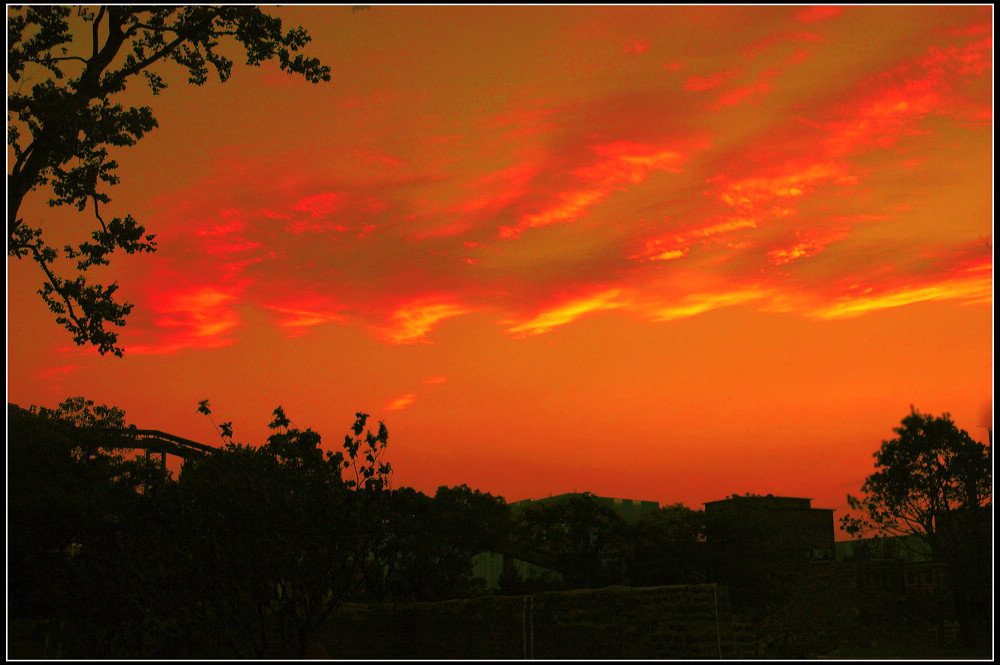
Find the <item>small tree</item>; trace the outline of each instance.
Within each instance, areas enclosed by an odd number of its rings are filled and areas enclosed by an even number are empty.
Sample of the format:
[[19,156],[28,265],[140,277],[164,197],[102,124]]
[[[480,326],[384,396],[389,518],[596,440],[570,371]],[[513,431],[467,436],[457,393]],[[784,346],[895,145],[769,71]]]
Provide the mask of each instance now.
[[472,489],[465,484],[454,487],[440,486],[433,499],[408,497],[400,491],[394,492],[389,544],[396,563],[388,572],[388,593],[398,600],[436,600],[468,596],[485,590],[485,581],[474,577],[472,570],[472,557],[482,551],[504,552],[508,546],[512,524],[510,510],[503,498]]
[[872,534],[883,536],[918,535],[926,541],[937,556],[943,556],[952,546],[947,530],[949,513],[979,509],[992,504],[991,450],[956,427],[948,412],[937,418],[919,413],[911,407],[911,412],[894,431],[899,435],[883,444],[874,454],[876,472],[867,478],[861,489],[865,495],[861,499],[848,494],[848,504],[855,513],[842,516],[841,523],[846,532],[856,537]]
[[919,413],[911,405],[911,411],[894,430],[898,437],[884,442],[874,454],[876,471],[862,485],[863,498],[847,495],[848,504],[854,512],[840,518],[844,530],[855,538],[873,534],[878,537],[914,535],[927,542],[934,558],[944,563],[951,574],[956,607],[964,638],[968,642],[980,639],[989,609],[991,540],[990,532],[992,501],[991,449],[956,427],[948,412],[939,417]]
[[[314,82],[330,80],[329,68],[298,52],[311,40],[301,26],[284,32],[281,20],[251,6],[101,6],[96,9],[53,5],[9,9],[7,27],[9,89],[7,142],[13,152],[8,179],[8,257],[29,257],[41,268],[45,279],[39,292],[59,323],[68,328],[77,344],[93,344],[103,354],[123,355],[115,333],[104,326],[122,326],[133,305],[114,300],[118,285],[88,284],[84,274],[93,266],[108,265],[110,254],[119,249],[129,254],[156,251],[156,241],[130,214],[106,220],[102,207],[111,201],[104,188],[118,183],[117,165],[108,150],[131,146],[158,125],[149,106],[125,108],[115,100],[141,75],[156,96],[168,86],[161,73],[169,61],[182,66],[195,86],[207,82],[210,65],[223,83],[229,79],[233,62],[221,52],[220,42],[235,42],[244,48],[248,66],[277,58],[281,69]],[[26,194],[47,184],[52,188],[49,206],[72,205],[81,212],[89,208],[96,221],[89,241],[62,248],[66,260],[76,260],[76,277],[60,277],[54,264],[60,253],[42,238],[43,228],[18,216]],[[36,81],[29,92],[22,89],[28,80]]]
[[[366,578],[373,541],[382,530],[381,492],[388,484],[389,464],[380,460],[389,434],[381,423],[379,435],[361,436],[367,415],[359,413],[342,451],[324,451],[319,433],[297,429],[279,406],[274,412],[267,443],[259,447],[230,443],[211,455],[186,462],[178,482],[184,509],[185,549],[184,580],[192,599],[192,616],[241,657],[302,657],[319,626],[342,601],[353,596]],[[356,479],[344,480],[341,474],[345,468],[356,469]],[[200,403],[207,411],[207,400]]]
[[679,502],[642,515],[628,526],[630,550],[627,572],[627,582],[633,586],[653,586],[673,584],[696,583],[706,580],[707,574],[705,556],[705,512],[690,509]]
[[624,518],[610,506],[598,502],[590,491],[550,503],[533,503],[516,515],[514,529],[514,549],[517,556],[560,572],[563,577],[566,588],[594,588],[623,583],[627,556],[627,533]]

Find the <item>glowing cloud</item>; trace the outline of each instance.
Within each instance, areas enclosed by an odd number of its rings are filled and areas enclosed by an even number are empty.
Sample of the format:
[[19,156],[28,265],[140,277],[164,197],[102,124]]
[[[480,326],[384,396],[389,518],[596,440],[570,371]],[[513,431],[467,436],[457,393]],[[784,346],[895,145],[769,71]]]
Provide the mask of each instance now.
[[646,313],[649,318],[655,321],[664,322],[694,316],[712,310],[761,300],[770,295],[772,291],[754,287],[736,290],[719,293],[705,293],[693,294],[685,296],[678,302],[647,308]]
[[797,15],[797,19],[803,23],[815,23],[825,21],[840,16],[843,11],[843,7],[833,6],[816,6],[801,10]]
[[440,321],[468,313],[474,310],[455,303],[420,300],[416,302],[409,303],[395,310],[390,317],[390,325],[382,328],[378,331],[382,339],[388,342],[396,344],[404,344],[424,342],[426,336]]
[[738,70],[732,69],[706,76],[697,76],[688,78],[683,85],[684,90],[696,92],[710,90],[718,88],[722,86],[729,80],[738,75]]
[[416,400],[416,395],[411,393],[407,393],[393,399],[388,402],[383,408],[387,411],[398,411],[404,409],[413,404]]
[[242,324],[240,316],[231,306],[237,298],[234,294],[209,286],[200,286],[191,288],[159,292],[151,302],[151,306],[160,315],[155,319],[156,331],[151,334],[159,339],[152,343],[133,343],[128,346],[128,352],[135,354],[170,354],[187,348],[216,348],[229,345],[234,340],[229,334]]
[[648,51],[650,47],[649,42],[643,39],[637,38],[629,38],[621,50],[625,53],[641,54]]
[[823,319],[836,319],[856,317],[874,311],[903,306],[920,302],[958,299],[973,303],[992,303],[993,280],[992,275],[992,262],[971,268],[953,277],[925,285],[910,285],[882,288],[871,286],[863,288],[856,286],[850,290],[860,293],[847,293],[835,297],[833,301],[816,309],[809,314],[812,318]]
[[847,173],[844,165],[833,162],[823,162],[800,164],[788,164],[773,173],[747,177],[723,185],[719,198],[728,205],[748,212],[756,210],[763,206],[772,205],[779,201],[797,198],[802,196],[815,186],[828,182],[840,185],[849,185],[857,183],[857,177]]
[[802,258],[808,258],[814,256],[824,250],[828,244],[845,238],[848,234],[847,229],[814,229],[806,230],[796,229],[796,242],[791,246],[776,248],[767,252],[768,260],[774,265],[778,266],[787,264]]
[[314,217],[324,217],[338,210],[344,197],[344,193],[329,192],[325,192],[320,194],[302,198],[294,204],[293,210],[306,212]]
[[621,289],[609,289],[584,298],[576,299],[555,306],[542,312],[529,320],[510,327],[506,330],[515,337],[522,337],[546,333],[557,327],[568,324],[586,314],[593,312],[620,309],[626,305],[618,299]]
[[688,254],[692,245],[697,242],[702,244],[715,241],[717,237],[730,237],[733,233],[745,229],[754,229],[758,227],[754,220],[741,217],[727,217],[716,223],[712,223],[702,228],[694,228],[679,232],[660,236],[647,240],[642,251],[628,258],[643,261],[652,261],[671,260],[684,257]]
[[342,316],[338,313],[311,308],[291,306],[267,305],[267,309],[276,312],[280,317],[277,323],[281,327],[285,329],[289,337],[296,337],[305,333],[309,328],[331,322],[344,320]]
[[641,184],[651,171],[678,172],[686,156],[676,149],[625,141],[618,141],[591,146],[590,150],[604,159],[574,168],[571,173],[575,179],[587,183],[587,188],[559,192],[555,196],[560,202],[539,212],[522,215],[516,225],[501,226],[499,232],[500,238],[511,239],[519,237],[523,230],[573,221],[585,215],[590,208],[604,201],[625,184]]
[[74,371],[80,369],[81,366],[77,364],[69,364],[47,368],[37,374],[37,378],[44,380],[57,377],[61,377]]

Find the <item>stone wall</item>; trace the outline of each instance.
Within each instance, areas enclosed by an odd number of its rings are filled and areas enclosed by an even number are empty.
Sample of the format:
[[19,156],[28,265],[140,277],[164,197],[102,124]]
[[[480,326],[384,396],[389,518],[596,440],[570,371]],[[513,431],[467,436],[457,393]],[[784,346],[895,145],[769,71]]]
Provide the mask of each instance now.
[[370,605],[346,604],[323,625],[310,656],[339,659],[521,659],[611,659],[756,658],[757,638],[750,626],[734,618],[724,589],[711,584],[644,588],[610,587],[605,589],[539,593],[528,596],[496,596],[430,603]]

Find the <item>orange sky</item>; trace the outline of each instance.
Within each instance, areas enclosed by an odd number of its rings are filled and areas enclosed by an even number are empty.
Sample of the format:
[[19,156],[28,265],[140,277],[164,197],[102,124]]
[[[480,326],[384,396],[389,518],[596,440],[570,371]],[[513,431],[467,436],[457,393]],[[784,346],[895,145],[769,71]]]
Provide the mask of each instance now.
[[[395,484],[423,490],[461,483],[515,500],[575,490],[692,506],[744,491],[811,497],[817,507],[842,509],[872,469],[872,453],[913,406],[926,413],[951,412],[958,425],[983,442],[992,419],[993,14],[991,6],[775,7],[381,7],[353,13],[349,7],[300,7],[274,10],[313,35],[311,52],[332,67],[333,82],[315,86],[277,71],[235,66],[232,81],[191,88],[178,77],[158,99],[136,89],[130,100],[152,105],[161,126],[133,148],[116,155],[123,183],[111,190],[110,215],[133,214],[159,241],[157,254],[118,258],[105,274],[136,307],[121,335],[123,360],[74,346],[35,293],[41,273],[27,261],[8,261],[8,402],[51,406],[75,394],[124,409],[131,422],[213,444],[221,442],[197,403],[208,397],[216,422],[232,420],[237,440],[262,443],[275,405],[335,447],[360,409],[387,423]],[[75,210],[45,207],[46,192],[35,191],[21,209],[29,224],[43,218],[53,245],[86,237]]]

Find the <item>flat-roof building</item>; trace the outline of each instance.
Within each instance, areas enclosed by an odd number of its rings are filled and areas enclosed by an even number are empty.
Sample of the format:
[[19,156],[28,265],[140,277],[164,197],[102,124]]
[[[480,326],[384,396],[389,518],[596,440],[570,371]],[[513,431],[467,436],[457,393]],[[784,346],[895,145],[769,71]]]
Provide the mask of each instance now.
[[721,544],[734,554],[766,545],[771,551],[782,552],[790,559],[807,560],[834,560],[834,530],[833,509],[812,508],[810,498],[751,495],[743,495],[704,503],[708,529],[705,537],[709,543]]

